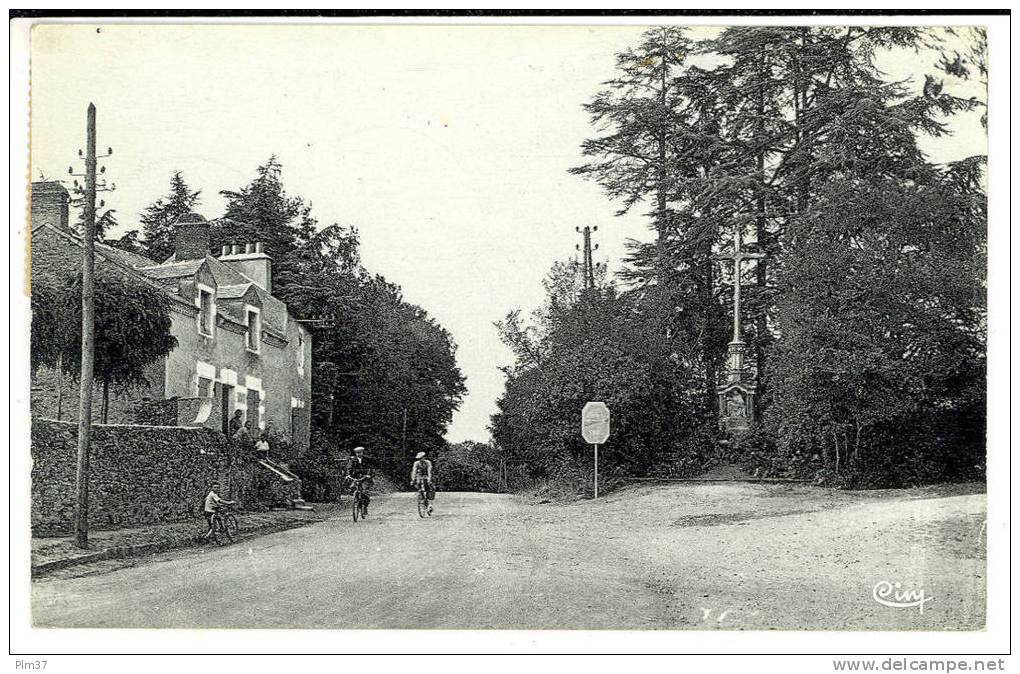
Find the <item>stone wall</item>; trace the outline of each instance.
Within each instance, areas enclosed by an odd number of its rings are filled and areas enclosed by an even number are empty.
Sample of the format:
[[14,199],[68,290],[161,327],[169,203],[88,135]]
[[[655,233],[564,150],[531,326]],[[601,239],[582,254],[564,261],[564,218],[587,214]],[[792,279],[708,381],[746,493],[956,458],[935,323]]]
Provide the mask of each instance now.
[[[94,529],[172,521],[201,516],[202,503],[210,480],[218,479],[222,485],[221,496],[239,501],[244,508],[259,507],[258,482],[264,469],[229,445],[221,433],[205,428],[99,425],[94,426],[90,461],[90,524]],[[71,423],[37,418],[32,423],[32,526],[36,536],[69,533],[73,520],[77,426]]]

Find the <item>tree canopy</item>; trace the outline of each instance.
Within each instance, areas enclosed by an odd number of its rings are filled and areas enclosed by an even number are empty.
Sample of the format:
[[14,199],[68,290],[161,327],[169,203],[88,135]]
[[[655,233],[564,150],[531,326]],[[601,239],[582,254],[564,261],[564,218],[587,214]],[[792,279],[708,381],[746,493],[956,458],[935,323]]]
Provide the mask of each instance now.
[[[144,254],[157,262],[161,262],[169,257],[174,251],[173,226],[180,217],[193,211],[200,201],[200,191],[189,189],[180,171],[175,171],[171,177],[169,192],[145,208],[140,218],[144,243]],[[133,243],[137,235],[125,241],[125,237],[130,237],[130,232],[121,239],[125,244],[124,248]]]
[[238,189],[221,191],[228,201],[223,217],[212,221],[211,244],[215,248],[225,244],[261,241],[273,262],[273,294],[287,303],[289,311],[312,330],[312,449],[303,461],[310,475],[326,476],[323,466],[333,465],[356,445],[367,446],[369,455],[387,474],[401,475],[416,450],[442,450],[445,431],[467,389],[456,361],[456,345],[452,337],[422,308],[404,301],[400,287],[365,269],[360,260],[358,229],[335,224],[321,227],[303,198],[288,194],[282,181],[283,167],[274,156],[255,171],[254,180]]
[[[538,331],[524,329],[516,312],[498,327],[517,357],[493,423],[494,438],[508,451],[533,452],[528,465],[548,464],[549,448],[578,447],[576,420],[584,400],[616,396],[614,418],[632,433],[614,438],[632,475],[653,470],[653,455],[670,456],[683,471],[712,454],[714,442],[703,420],[715,417],[714,396],[732,297],[732,273],[719,269],[712,255],[731,246],[734,231],[767,257],[742,273],[744,333],[759,380],[758,430],[733,455],[758,472],[815,476],[849,486],[890,485],[974,476],[983,468],[986,226],[983,156],[974,156],[946,165],[933,164],[921,149],[919,137],[946,137],[952,116],[984,106],[983,101],[955,96],[939,76],[983,78],[986,69],[981,30],[960,49],[942,40],[960,33],[910,27],[804,27],[728,27],[711,39],[691,40],[681,28],[657,27],[646,32],[637,46],[618,55],[615,72],[587,106],[596,133],[581,146],[589,161],[571,172],[595,180],[624,212],[645,203],[655,237],[651,243],[632,242],[618,289],[607,286],[556,311],[551,303],[538,315]],[[893,82],[876,65],[882,51],[942,51],[921,82]],[[585,358],[595,355],[602,380],[592,387]]]
[[[150,383],[146,376],[148,368],[175,348],[178,342],[170,333],[169,299],[161,292],[134,279],[99,270],[95,278],[95,348],[94,378],[103,388],[102,420],[106,420],[110,387],[122,391]],[[81,273],[61,279],[51,286],[44,279],[33,284],[32,367],[60,367],[64,373],[74,378],[80,377],[82,328]]]

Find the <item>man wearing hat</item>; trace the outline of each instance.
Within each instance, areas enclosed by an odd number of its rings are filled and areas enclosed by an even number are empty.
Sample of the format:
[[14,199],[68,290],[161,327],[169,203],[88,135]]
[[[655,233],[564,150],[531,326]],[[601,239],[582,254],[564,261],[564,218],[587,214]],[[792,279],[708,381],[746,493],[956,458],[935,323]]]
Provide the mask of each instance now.
[[369,501],[368,490],[372,483],[371,474],[368,463],[364,456],[365,447],[358,446],[354,448],[352,457],[348,463],[346,477],[347,480],[354,482],[365,479],[365,484],[364,493],[366,500],[366,506]]
[[[411,486],[416,489],[420,489],[420,485],[424,483],[429,500],[434,499],[434,492],[432,486],[432,463],[426,457],[425,451],[416,453],[416,459],[412,467],[411,476]],[[432,507],[430,503],[429,512],[431,513]]]

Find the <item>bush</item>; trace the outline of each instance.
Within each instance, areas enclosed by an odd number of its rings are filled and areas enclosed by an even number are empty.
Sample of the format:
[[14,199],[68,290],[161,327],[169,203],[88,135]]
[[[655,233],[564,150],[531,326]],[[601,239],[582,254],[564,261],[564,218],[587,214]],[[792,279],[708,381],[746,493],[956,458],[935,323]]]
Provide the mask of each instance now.
[[302,498],[309,502],[320,503],[339,502],[344,485],[343,480],[346,471],[347,455],[340,452],[335,443],[323,434],[317,433],[312,436],[311,446],[306,454],[290,463],[290,469],[302,479]]
[[471,442],[465,442],[451,446],[436,459],[434,469],[437,487],[443,491],[466,491],[495,492],[500,491],[499,476],[499,459],[498,452],[487,445]]

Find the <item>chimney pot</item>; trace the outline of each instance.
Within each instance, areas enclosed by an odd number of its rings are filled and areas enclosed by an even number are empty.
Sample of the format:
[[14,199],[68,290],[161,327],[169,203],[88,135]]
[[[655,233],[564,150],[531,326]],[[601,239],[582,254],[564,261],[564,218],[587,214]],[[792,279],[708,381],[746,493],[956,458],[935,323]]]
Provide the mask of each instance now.
[[246,243],[245,246],[245,254],[249,254],[254,252],[254,244],[250,243]]
[[258,253],[263,253],[264,251],[264,246],[263,242],[256,242],[255,247],[256,247],[255,252]]
[[230,246],[228,245],[222,245],[221,248],[221,258],[222,256],[226,256],[229,254],[230,250]]
[[240,250],[240,245],[238,244],[233,244],[231,253],[235,255],[239,254]]

